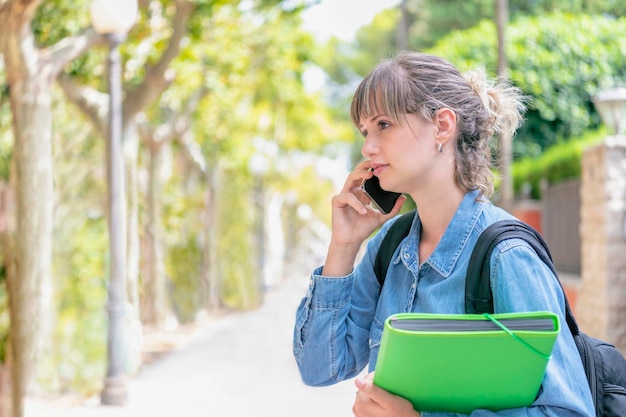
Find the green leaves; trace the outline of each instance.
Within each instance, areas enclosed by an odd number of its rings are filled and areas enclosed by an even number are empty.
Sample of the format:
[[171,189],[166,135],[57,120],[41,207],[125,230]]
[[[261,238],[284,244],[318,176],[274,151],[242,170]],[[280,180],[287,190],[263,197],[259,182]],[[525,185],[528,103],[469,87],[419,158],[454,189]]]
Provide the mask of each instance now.
[[[626,30],[626,18],[565,14],[558,12],[535,17],[522,17],[509,24],[506,34],[506,49],[511,81],[518,86],[531,98],[530,109],[526,116],[526,121],[519,131],[514,142],[516,156],[535,154],[562,140],[582,135],[586,130],[596,128],[600,121],[590,100],[601,89],[626,82],[626,64],[620,51],[626,50],[626,41],[621,34]],[[492,69],[496,69],[495,26],[491,21],[484,21],[479,25],[463,32],[455,32],[444,38],[430,52],[441,55],[449,59],[463,70],[480,64]]]

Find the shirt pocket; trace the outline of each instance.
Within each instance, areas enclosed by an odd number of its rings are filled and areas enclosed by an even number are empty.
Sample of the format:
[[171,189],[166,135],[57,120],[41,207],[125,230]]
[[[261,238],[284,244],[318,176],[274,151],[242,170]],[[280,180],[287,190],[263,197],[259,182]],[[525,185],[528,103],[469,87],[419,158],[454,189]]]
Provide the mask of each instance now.
[[370,349],[376,348],[380,345],[384,326],[384,322],[379,319],[379,318],[375,316],[370,330],[369,345]]

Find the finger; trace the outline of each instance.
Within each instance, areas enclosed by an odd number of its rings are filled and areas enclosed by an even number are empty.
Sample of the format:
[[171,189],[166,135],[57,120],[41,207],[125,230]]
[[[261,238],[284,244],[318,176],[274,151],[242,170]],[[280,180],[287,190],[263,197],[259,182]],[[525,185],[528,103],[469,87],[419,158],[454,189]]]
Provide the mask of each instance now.
[[[386,214],[378,209],[372,208],[373,211],[378,214],[381,224],[394,217],[398,215],[401,210],[403,205],[408,198],[402,194],[397,200],[394,205],[394,206],[390,212]],[[372,207],[371,202],[367,196],[365,196],[366,201],[363,203],[369,206],[367,207]]]
[[363,160],[356,165],[355,170],[369,170],[371,167],[371,160]]
[[344,189],[353,189],[355,182],[361,181],[357,184],[360,186],[360,182],[373,176],[373,173],[371,169],[371,160],[363,160],[357,164],[353,171],[349,173],[348,177],[344,185]]
[[368,169],[356,169],[349,173],[347,177],[343,187],[342,192],[348,192],[360,187],[364,180],[371,178],[374,174]]
[[357,391],[354,403],[352,409],[353,415],[356,417],[367,417],[379,415],[382,410],[379,404],[378,404],[370,398],[362,391]]
[[405,195],[401,195],[397,200],[393,208],[388,215],[389,217],[393,217],[397,215],[400,211],[404,203],[406,202],[407,198]]
[[351,207],[357,212],[365,215],[368,211],[367,207],[364,204],[355,194],[347,192],[343,192],[334,196],[331,200],[333,206],[339,208]]
[[357,399],[362,401],[355,401],[355,406],[367,404],[367,410],[376,410],[374,414],[367,415],[383,415],[381,412],[397,417],[404,416],[420,417],[422,415],[414,409],[411,402],[403,398],[390,393],[374,384],[373,381],[374,373],[372,372],[364,377],[355,379],[355,383],[359,391]]

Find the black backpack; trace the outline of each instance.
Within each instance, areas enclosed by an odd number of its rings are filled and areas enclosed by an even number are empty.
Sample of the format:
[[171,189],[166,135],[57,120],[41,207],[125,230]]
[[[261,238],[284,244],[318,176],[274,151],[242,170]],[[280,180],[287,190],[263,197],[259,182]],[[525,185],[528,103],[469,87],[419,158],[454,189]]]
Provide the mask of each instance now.
[[[563,291],[565,299],[566,321],[576,343],[586,375],[594,403],[597,417],[626,417],[626,359],[614,346],[604,341],[591,337],[580,331]],[[490,284],[490,269],[489,265],[491,254],[496,245],[506,239],[518,238],[527,242],[535,251],[540,258],[552,271],[558,282],[558,274],[553,264],[551,255],[546,243],[539,233],[530,226],[517,220],[503,220],[490,225],[480,236],[473,250],[467,272],[465,290],[465,313],[472,314],[493,313],[493,300]],[[400,217],[389,230],[382,242],[374,264],[374,268],[381,290],[384,283],[389,264],[400,242],[408,235],[415,213],[414,211]]]

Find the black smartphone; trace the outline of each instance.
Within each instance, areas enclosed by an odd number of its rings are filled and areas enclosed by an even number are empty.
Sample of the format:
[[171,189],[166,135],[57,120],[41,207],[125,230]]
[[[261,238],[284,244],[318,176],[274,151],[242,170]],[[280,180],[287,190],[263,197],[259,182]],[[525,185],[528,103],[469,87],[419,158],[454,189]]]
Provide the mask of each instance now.
[[397,200],[401,195],[401,193],[387,191],[381,188],[378,177],[372,176],[371,178],[364,181],[361,187],[364,192],[369,198],[378,210],[386,214],[390,213],[394,206]]

